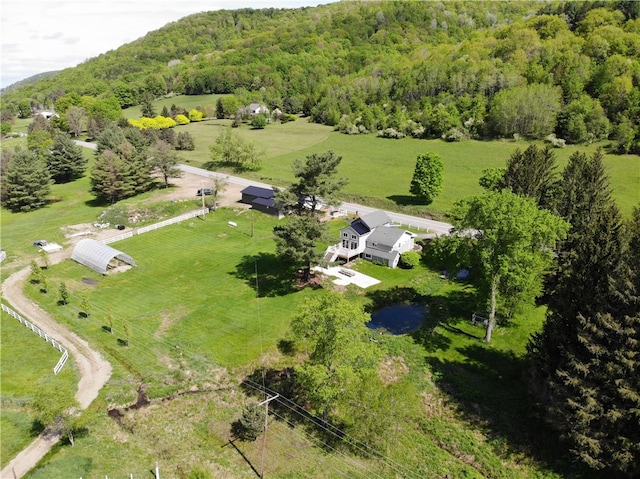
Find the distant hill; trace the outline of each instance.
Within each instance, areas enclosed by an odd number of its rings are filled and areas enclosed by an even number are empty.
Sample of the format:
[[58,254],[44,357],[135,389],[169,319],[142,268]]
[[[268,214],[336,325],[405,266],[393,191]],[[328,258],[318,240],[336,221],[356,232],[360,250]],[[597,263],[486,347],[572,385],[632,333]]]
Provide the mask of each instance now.
[[640,151],[640,35],[638,2],[542,2],[536,1],[348,2],[295,9],[225,10],[195,14],[169,24],[133,42],[50,76],[15,88],[2,98],[6,105],[16,105],[23,99],[50,109],[61,95],[112,97],[124,108],[169,95],[234,94],[239,104],[262,103],[287,113],[304,113],[316,122],[334,126],[347,134],[381,131],[394,137],[409,135],[458,141],[468,137],[488,138],[520,136],[541,139],[551,134],[572,144],[615,138],[614,149],[621,152]]
[[0,93],[8,93],[24,86],[32,84],[37,82],[45,78],[48,78],[54,76],[59,73],[59,70],[55,71],[52,71],[40,73],[31,76],[25,79],[21,80],[1,89],[0,88]]

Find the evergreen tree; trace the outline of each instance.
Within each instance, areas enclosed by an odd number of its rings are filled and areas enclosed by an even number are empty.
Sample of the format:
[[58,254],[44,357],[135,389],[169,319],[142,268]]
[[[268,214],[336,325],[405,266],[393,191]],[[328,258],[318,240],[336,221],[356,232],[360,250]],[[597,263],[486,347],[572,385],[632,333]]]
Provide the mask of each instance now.
[[44,206],[51,189],[51,178],[45,163],[33,152],[25,150],[17,150],[12,157],[2,181],[5,195],[4,206],[13,211],[26,211]]
[[507,163],[502,186],[521,196],[527,196],[535,200],[539,207],[549,207],[552,201],[556,178],[554,173],[556,160],[555,155],[550,147],[541,150],[535,145],[531,145],[523,153],[518,149],[513,153]]
[[599,151],[590,158],[580,152],[572,155],[563,173],[557,208],[571,224],[570,232],[557,254],[558,269],[549,282],[549,311],[542,331],[534,336],[527,347],[531,363],[532,385],[551,425],[557,429],[577,458],[591,468],[636,477],[640,474],[640,430],[637,413],[640,409],[640,384],[637,373],[640,362],[640,313],[632,279],[635,273],[625,259],[633,247],[633,239],[628,250],[620,214],[612,198]]
[[59,133],[56,137],[52,148],[47,152],[46,156],[47,166],[52,177],[57,183],[65,183],[82,177],[86,169],[87,161],[83,154],[81,147],[77,146],[68,133]]
[[108,201],[112,204],[123,198],[133,196],[135,192],[135,185],[133,184],[131,170],[130,166],[125,163],[122,158],[109,149],[99,155],[91,173],[91,192],[95,194],[97,198]]
[[145,94],[142,102],[141,109],[141,117],[154,118],[156,114],[152,101],[152,96],[149,94]]

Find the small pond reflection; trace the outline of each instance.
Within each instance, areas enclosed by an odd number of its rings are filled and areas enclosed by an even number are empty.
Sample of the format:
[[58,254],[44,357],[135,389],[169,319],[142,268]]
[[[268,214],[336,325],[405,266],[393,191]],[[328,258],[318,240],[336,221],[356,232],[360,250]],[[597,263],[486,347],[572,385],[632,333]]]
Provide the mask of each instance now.
[[414,304],[397,304],[382,308],[372,313],[370,322],[366,323],[367,327],[374,330],[379,329],[385,329],[390,333],[396,335],[411,333],[417,330],[421,327],[427,312],[427,307],[422,305]]

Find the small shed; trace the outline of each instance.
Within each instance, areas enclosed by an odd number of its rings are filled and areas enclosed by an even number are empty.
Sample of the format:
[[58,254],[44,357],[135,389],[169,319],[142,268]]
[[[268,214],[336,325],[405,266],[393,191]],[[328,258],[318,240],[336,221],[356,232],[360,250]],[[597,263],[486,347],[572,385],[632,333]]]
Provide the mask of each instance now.
[[71,258],[76,261],[102,274],[106,274],[108,269],[113,266],[110,264],[115,258],[132,266],[137,266],[132,257],[112,247],[93,239],[82,239],[74,248]]
[[252,208],[265,213],[273,215],[279,218],[282,216],[280,212],[275,205],[275,191],[271,189],[254,186],[249,186],[242,190],[242,197],[241,202],[251,205]]

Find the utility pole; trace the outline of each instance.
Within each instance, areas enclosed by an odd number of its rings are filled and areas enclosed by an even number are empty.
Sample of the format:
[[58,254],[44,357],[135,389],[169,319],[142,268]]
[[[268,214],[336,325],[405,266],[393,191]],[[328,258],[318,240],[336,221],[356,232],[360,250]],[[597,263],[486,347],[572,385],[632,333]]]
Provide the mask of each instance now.
[[268,416],[268,408],[269,402],[279,397],[279,394],[276,394],[275,396],[267,398],[266,400],[258,404],[258,406],[265,404],[265,417],[263,439],[261,460],[260,478],[264,479],[264,464],[266,445],[267,438]]
[[200,189],[202,200],[202,210],[203,220],[205,220],[205,214],[204,210],[205,206],[205,197],[204,186],[204,182],[202,179],[201,184],[201,191]]

